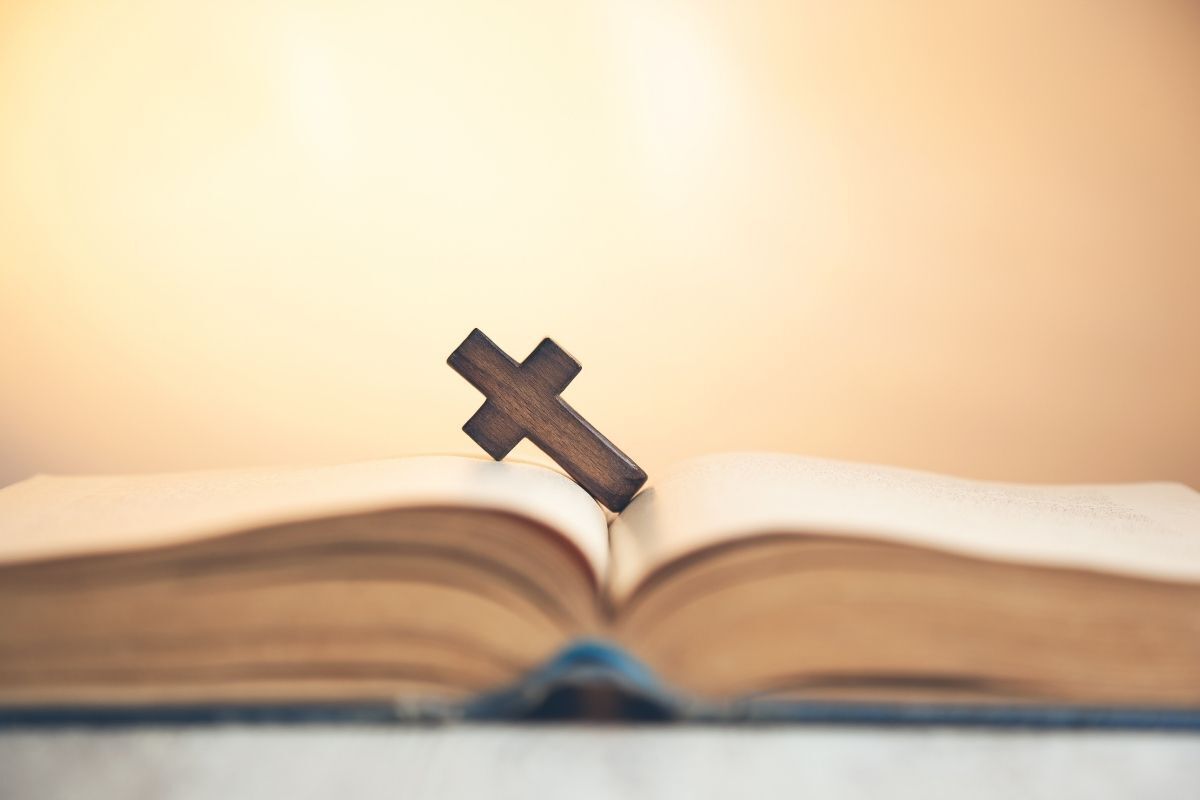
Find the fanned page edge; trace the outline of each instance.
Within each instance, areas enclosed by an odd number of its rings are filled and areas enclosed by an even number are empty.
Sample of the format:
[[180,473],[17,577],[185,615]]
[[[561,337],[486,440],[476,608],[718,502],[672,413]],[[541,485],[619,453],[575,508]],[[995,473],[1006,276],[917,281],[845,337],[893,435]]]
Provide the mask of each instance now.
[[1040,485],[979,481],[914,470],[775,453],[726,453],[682,461],[651,488],[639,495],[610,527],[612,555],[608,596],[619,606],[647,576],[679,558],[742,538],[779,533],[842,535],[927,547],[989,560],[1081,569],[1175,582],[1200,582],[1200,493],[1176,483]]
[[604,512],[586,492],[567,477],[546,467],[517,462],[499,462],[463,456],[430,455],[329,466],[242,469],[125,476],[37,476],[0,490],[0,565],[59,557],[118,552],[176,544],[270,525],[353,513],[411,507],[445,506],[498,511],[524,516],[560,532],[578,547],[599,582],[605,581],[609,567],[608,526]]

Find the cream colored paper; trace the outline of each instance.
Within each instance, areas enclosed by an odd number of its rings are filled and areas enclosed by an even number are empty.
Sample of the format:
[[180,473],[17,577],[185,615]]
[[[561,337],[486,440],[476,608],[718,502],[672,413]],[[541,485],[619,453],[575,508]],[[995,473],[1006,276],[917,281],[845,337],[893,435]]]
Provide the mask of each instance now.
[[710,456],[684,462],[636,499],[612,525],[613,567],[611,586],[614,598],[623,598],[648,572],[690,551],[734,538],[767,532],[840,534],[889,539],[992,559],[1085,568],[1174,580],[1200,580],[1200,493],[1176,483],[1044,486],[981,482],[904,469],[834,461],[792,455],[736,453]]
[[252,469],[135,476],[75,477],[39,476],[0,490],[0,563],[66,555],[127,550],[175,543],[269,524],[304,520],[330,515],[409,506],[437,505],[498,510],[522,514],[560,531],[578,545],[599,578],[607,574],[608,552],[606,519],[601,509],[581,488],[560,473],[535,465],[452,456],[424,456],[332,466]]

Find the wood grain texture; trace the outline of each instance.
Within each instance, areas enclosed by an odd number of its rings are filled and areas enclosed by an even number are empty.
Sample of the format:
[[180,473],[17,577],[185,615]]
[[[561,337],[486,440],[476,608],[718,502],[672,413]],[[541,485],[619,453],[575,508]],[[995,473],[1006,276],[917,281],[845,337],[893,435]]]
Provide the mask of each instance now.
[[488,398],[462,429],[493,458],[501,461],[523,438],[527,438],[552,458],[597,500],[614,512],[623,509],[646,481],[647,474],[559,396],[581,369],[580,363],[549,338],[544,339],[522,363],[517,363],[478,329],[474,329],[448,359],[448,364]]

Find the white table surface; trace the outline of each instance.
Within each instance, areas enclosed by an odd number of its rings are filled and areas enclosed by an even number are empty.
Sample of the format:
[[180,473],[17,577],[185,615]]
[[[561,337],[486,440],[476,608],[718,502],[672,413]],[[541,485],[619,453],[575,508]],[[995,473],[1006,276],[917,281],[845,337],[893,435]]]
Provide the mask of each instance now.
[[935,798],[1138,798],[1200,799],[1200,735],[1171,733],[790,727],[766,728],[448,726],[428,728],[313,725],[297,727],[214,727],[95,730],[37,729],[0,731],[0,798],[118,798],[128,800],[147,798],[335,798],[339,799],[433,797],[497,798],[786,797],[833,799],[846,797]]

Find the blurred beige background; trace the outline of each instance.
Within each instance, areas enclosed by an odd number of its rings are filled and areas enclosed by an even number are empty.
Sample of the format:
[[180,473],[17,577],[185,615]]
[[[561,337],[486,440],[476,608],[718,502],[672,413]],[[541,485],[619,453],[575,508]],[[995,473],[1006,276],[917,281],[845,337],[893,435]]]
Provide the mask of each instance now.
[[473,325],[519,357],[550,334],[585,364],[565,397],[652,473],[689,454],[736,448],[788,450],[1018,480],[1178,479],[1200,487],[1200,9],[1184,0],[951,2],[526,2],[411,5],[353,0],[175,3],[12,0],[0,6],[0,484],[37,471],[131,471],[360,458],[474,448],[458,429],[482,399],[443,360]]

